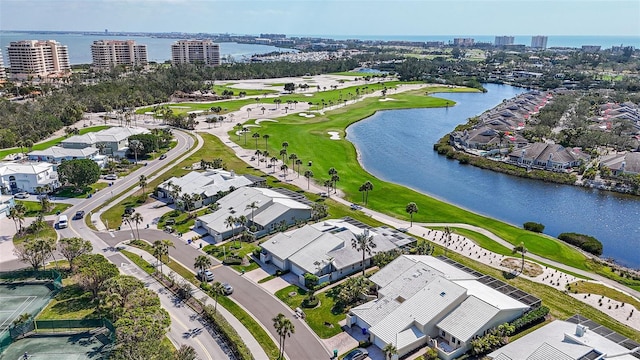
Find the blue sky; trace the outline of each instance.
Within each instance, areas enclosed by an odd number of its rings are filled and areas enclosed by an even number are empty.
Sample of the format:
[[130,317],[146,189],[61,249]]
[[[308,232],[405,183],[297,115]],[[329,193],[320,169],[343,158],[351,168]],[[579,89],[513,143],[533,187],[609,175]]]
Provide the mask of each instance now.
[[325,35],[527,35],[533,34],[556,35],[613,35],[640,36],[640,0],[360,0],[304,0],[286,1],[264,0],[10,0],[0,0],[0,30],[29,30],[110,31],[231,33],[238,34],[283,33],[290,35],[320,34]]

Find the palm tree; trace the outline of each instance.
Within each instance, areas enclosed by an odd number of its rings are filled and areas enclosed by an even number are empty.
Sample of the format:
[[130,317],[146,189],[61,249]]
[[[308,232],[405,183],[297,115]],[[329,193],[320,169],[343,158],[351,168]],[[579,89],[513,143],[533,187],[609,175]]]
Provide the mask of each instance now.
[[363,190],[366,194],[365,201],[365,206],[368,202],[368,195],[369,191],[372,191],[374,187],[373,188],[373,184],[369,181],[366,181],[362,186]]
[[250,110],[252,109],[248,107],[247,110],[246,108],[248,115],[248,119],[250,116],[250,114],[252,110]]
[[140,224],[144,221],[143,217],[139,212],[135,212],[134,215],[133,213],[130,220],[134,223],[135,223],[136,227],[137,236],[138,240],[140,240],[140,236],[138,226]]
[[293,153],[292,152],[289,156],[289,160],[292,160],[292,164],[295,165],[295,160],[297,160],[298,159],[297,154]]
[[158,261],[160,265],[161,269],[161,274],[163,271],[163,265],[162,258],[165,254],[165,246],[164,246],[162,241],[160,240],[156,240],[153,244],[153,255]]
[[195,258],[194,267],[202,272],[203,272],[210,267],[211,267],[212,263],[211,259],[206,255],[199,255],[199,256]]
[[289,145],[290,144],[286,141],[285,140],[282,144],[282,147],[285,149],[287,149]]
[[286,179],[288,168],[287,164],[282,164],[280,168],[283,172],[283,176],[285,180],[286,180]]
[[335,174],[331,176],[331,180],[333,184],[334,192],[337,192],[337,183],[340,179],[340,177],[336,174]]
[[131,214],[125,213],[122,218],[122,221],[128,225],[129,225],[131,230],[132,236],[132,238],[134,234],[133,225],[133,221],[131,218]]
[[298,170],[297,171],[298,177],[299,179],[300,171],[300,165],[304,162],[300,159],[296,159],[294,163],[294,165],[296,165]]
[[139,180],[139,186],[142,188],[143,192],[143,196],[147,195],[146,194],[147,178],[145,175],[140,175]]
[[43,196],[41,193],[40,197],[39,202],[41,206],[41,212],[44,214],[48,212],[51,208],[51,202],[48,197],[49,196]]
[[266,109],[264,106],[262,108],[261,106],[262,113],[263,115]]
[[19,227],[18,231],[22,231],[22,225],[24,221],[26,212],[26,207],[21,203],[17,203],[10,211],[9,217],[16,223],[20,226]]
[[252,138],[254,138],[255,139],[256,149],[258,149],[258,141],[260,137],[260,134],[257,132],[256,132],[252,134]]
[[191,195],[191,200],[194,204],[194,208],[198,201],[202,200],[202,196],[200,194],[196,193],[195,193]]
[[268,140],[270,136],[268,134],[264,134],[263,136],[262,134],[262,137],[265,141],[265,151],[267,150],[268,144]]
[[227,228],[231,227],[232,231],[232,237],[230,238],[233,238],[235,234],[234,233],[234,228],[236,221],[236,220],[233,216],[229,215],[225,220],[224,223],[227,227]]
[[332,185],[332,181],[330,180],[325,180],[323,184],[327,189],[327,195],[329,195],[330,194],[330,190]]
[[449,226],[446,226],[444,229],[444,234],[446,237],[447,238],[445,246],[445,256],[447,256],[448,251],[448,247],[451,241],[451,236],[452,232]]
[[134,153],[134,157],[137,165],[138,159],[138,154],[140,153],[144,150],[144,146],[140,140],[131,140],[129,144],[129,146],[130,150]]
[[372,255],[373,249],[375,249],[377,245],[373,240],[374,239],[373,235],[369,235],[369,231],[365,229],[363,233],[355,235],[355,237],[352,241],[352,247],[358,251],[362,251],[362,275],[365,276],[365,258],[366,254]]
[[170,195],[174,203],[177,203],[178,197],[179,195],[182,191],[181,187],[179,185],[169,184],[168,183],[168,187],[172,190],[170,190]]
[[385,355],[385,359],[390,360],[392,359],[393,355],[397,354],[398,352],[396,346],[392,343],[390,343],[386,345],[382,350]]
[[282,148],[279,153],[279,154],[282,158],[283,165],[286,161],[287,152],[286,148]]
[[417,205],[415,202],[411,202],[406,206],[405,211],[410,214],[411,223],[410,227],[412,227],[413,219],[413,215],[414,213],[418,213],[419,210]]
[[285,314],[279,313],[276,317],[272,319],[274,327],[280,338],[280,350],[279,354],[278,359],[282,359],[284,355],[284,350],[285,342],[286,338],[290,336],[295,333],[295,327],[291,320],[285,317]]
[[308,190],[310,187],[310,177],[311,179],[314,175],[312,171],[310,170],[306,170],[303,175],[308,181]]
[[214,295],[215,303],[214,308],[214,312],[217,312],[218,296],[223,295],[224,295],[225,289],[222,284],[218,281],[217,281],[212,284],[211,289],[211,290]]
[[246,205],[245,209],[250,209],[251,211],[251,222],[253,225],[254,215],[254,210],[257,209],[258,209],[257,201],[254,201],[249,204]]
[[247,127],[243,127],[242,130],[242,132],[244,136],[244,145],[248,144],[247,143],[247,135],[249,131],[249,128]]
[[254,154],[256,156],[256,160],[258,164],[258,167],[260,162],[259,156],[260,157],[261,154],[262,156],[262,151],[258,149],[257,149]]
[[275,173],[275,164],[277,163],[278,159],[278,158],[274,156],[275,157],[271,157],[270,161],[272,166],[272,173]]
[[520,242],[518,246],[514,247],[512,251],[512,254],[515,254],[519,252],[521,253],[521,257],[522,261],[521,266],[521,271],[520,273],[522,274],[524,270],[525,261],[524,258],[525,254],[528,251],[524,244],[524,242]]

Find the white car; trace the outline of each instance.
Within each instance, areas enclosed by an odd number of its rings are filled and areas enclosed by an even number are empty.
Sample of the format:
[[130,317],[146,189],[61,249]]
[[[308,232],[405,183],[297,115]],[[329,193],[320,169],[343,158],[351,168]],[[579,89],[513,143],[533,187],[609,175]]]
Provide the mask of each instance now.
[[14,194],[14,197],[18,199],[24,199],[29,198],[29,193],[25,192],[21,192]]
[[104,178],[106,180],[117,180],[117,178],[118,178],[116,174],[107,174],[109,175],[105,175]]

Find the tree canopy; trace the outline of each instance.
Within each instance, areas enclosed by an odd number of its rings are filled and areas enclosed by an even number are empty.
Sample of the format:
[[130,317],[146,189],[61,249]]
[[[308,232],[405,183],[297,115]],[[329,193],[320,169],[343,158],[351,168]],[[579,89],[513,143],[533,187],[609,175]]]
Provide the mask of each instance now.
[[97,163],[90,159],[76,159],[74,160],[64,161],[59,165],[57,169],[61,182],[70,184],[77,189],[81,189],[96,182],[100,176],[100,168]]

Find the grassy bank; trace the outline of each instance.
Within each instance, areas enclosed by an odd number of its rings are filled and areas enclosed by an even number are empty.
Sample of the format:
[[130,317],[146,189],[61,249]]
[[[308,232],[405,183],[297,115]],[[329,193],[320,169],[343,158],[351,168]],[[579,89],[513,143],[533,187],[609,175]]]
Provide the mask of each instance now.
[[[325,180],[329,179],[328,171],[332,167],[337,168],[340,179],[337,185],[346,194],[345,199],[355,202],[361,202],[361,193],[357,190],[366,181],[370,181],[374,187],[370,193],[368,207],[404,220],[409,220],[404,207],[410,202],[415,202],[422,211],[414,215],[414,222],[458,222],[470,224],[485,228],[513,244],[524,242],[530,252],[582,269],[587,269],[585,264],[586,258],[583,254],[561,242],[467,211],[396,184],[382,181],[363,170],[358,164],[356,151],[353,145],[345,140],[336,141],[329,139],[328,131],[335,131],[344,139],[346,129],[350,124],[370,116],[379,110],[412,108],[438,107],[452,105],[452,101],[425,95],[425,89],[414,91],[386,95],[396,100],[382,102],[377,98],[369,98],[349,106],[337,109],[323,116],[308,118],[295,115],[279,118],[277,123],[271,122],[262,122],[259,131],[261,135],[270,134],[268,150],[271,154],[278,154],[284,141],[289,143],[287,150],[289,154],[294,153],[306,164],[309,159],[314,163],[308,168],[314,172],[314,180],[321,184]],[[437,88],[429,91],[461,90],[458,88]],[[252,141],[247,141],[247,148],[256,147]]]
[[[40,202],[36,201],[23,201],[17,200],[15,204],[21,204],[25,207],[26,211],[25,213],[25,217],[36,217],[40,213],[42,208]],[[44,215],[51,215],[55,214],[59,212],[63,212],[67,209],[72,206],[71,204],[59,203],[51,203],[50,210],[44,213]]]

